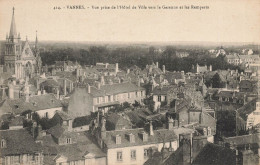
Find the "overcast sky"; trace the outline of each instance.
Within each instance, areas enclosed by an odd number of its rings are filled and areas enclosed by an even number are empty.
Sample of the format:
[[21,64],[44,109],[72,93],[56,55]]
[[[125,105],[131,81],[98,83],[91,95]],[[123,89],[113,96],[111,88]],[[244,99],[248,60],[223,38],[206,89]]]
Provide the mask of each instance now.
[[[222,0],[21,0],[0,0],[0,40],[4,40],[10,28],[12,13],[12,7],[15,6],[15,18],[17,31],[21,33],[21,36],[24,41],[27,34],[29,40],[34,40],[37,29],[39,40],[81,41],[108,41],[141,42],[196,41],[229,42],[249,42],[260,43],[260,0],[225,0],[229,2]],[[113,10],[92,10],[91,6],[112,5],[141,5],[143,4],[150,6],[164,5],[169,6],[196,5],[209,6],[210,10]],[[85,10],[52,10],[56,6],[65,7],[72,4],[77,5],[83,5],[90,8]]]

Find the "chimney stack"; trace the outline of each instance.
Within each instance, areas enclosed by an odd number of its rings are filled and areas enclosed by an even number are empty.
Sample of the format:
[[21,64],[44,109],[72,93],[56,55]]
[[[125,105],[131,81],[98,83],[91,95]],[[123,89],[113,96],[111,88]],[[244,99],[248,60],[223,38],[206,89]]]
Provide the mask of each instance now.
[[159,68],[159,64],[160,63],[156,62],[156,68]]
[[64,81],[64,96],[68,95],[67,94],[67,87],[66,89],[67,85],[67,82],[65,78]]
[[166,73],[165,66],[164,64],[162,67],[163,73]]
[[29,102],[29,86],[27,84],[25,87],[26,101],[27,102]]
[[149,132],[152,137],[154,135],[153,128],[152,121],[150,121],[150,130],[149,131],[151,132]]
[[8,94],[10,99],[14,99],[14,88],[12,84],[10,84],[9,87]]
[[91,87],[88,83],[87,88],[88,86],[88,92],[90,95],[91,91]]
[[173,125],[174,121],[171,117],[168,117],[168,128],[169,130],[173,129]]

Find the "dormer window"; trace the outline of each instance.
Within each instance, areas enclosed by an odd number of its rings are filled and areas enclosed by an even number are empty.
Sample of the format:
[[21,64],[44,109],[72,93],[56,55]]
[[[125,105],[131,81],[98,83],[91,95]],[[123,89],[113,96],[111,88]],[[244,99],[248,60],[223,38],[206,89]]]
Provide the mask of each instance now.
[[121,144],[121,136],[120,135],[116,135],[116,144]]
[[1,148],[6,148],[6,141],[7,140],[3,139],[1,141]]
[[145,132],[144,132],[141,134],[142,138],[143,142],[149,141],[148,140],[148,134]]
[[129,139],[130,143],[135,143],[135,135],[131,133],[129,135]]
[[67,138],[66,141],[67,144],[71,144],[72,143],[71,138]]

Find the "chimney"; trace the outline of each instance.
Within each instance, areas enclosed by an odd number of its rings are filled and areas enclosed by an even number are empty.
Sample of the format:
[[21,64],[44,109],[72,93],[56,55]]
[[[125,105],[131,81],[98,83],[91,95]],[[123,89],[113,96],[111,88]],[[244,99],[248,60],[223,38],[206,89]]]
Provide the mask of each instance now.
[[100,83],[101,81],[101,85],[105,85],[104,76],[102,74],[101,78]]
[[27,102],[29,102],[29,86],[27,84],[25,87],[26,101]]
[[212,65],[209,66],[209,71],[212,71]]
[[127,69],[127,74],[131,73],[130,72],[130,69]]
[[101,133],[101,138],[104,139],[106,138],[106,126],[105,128],[106,122],[106,120],[103,116],[102,120],[102,124]]
[[71,118],[68,122],[68,131],[72,131],[73,129],[73,125],[72,127],[73,123],[73,122]]
[[169,130],[173,129],[173,124],[174,120],[170,117],[168,117],[168,128]]
[[37,95],[41,95],[41,91],[39,89],[37,92]]
[[166,71],[165,69],[165,65],[162,66],[163,73],[167,72]]
[[10,99],[14,99],[14,88],[12,84],[9,85],[8,94]]
[[36,87],[38,91],[40,88],[39,83],[39,79],[37,79],[36,82]]
[[42,94],[46,94],[46,91],[44,90],[43,89]]
[[140,78],[138,78],[138,87],[142,86],[141,85]]
[[97,84],[97,88],[100,89],[101,85],[101,83],[99,81]]
[[67,87],[66,89],[67,85],[67,82],[65,78],[64,81],[64,96],[68,95],[67,94]]
[[150,129],[149,130],[150,136],[153,136],[154,135],[153,128],[152,121],[150,121]]
[[115,73],[116,71],[116,74],[119,70],[118,67],[118,63],[116,63]]
[[159,68],[159,64],[160,63],[156,62],[156,68]]
[[87,88],[88,86],[88,92],[90,95],[91,91],[91,87],[88,83]]
[[59,98],[59,89],[57,87],[57,94],[56,92],[57,96],[56,96],[58,100]]
[[105,66],[106,69],[108,67],[108,63],[106,63]]

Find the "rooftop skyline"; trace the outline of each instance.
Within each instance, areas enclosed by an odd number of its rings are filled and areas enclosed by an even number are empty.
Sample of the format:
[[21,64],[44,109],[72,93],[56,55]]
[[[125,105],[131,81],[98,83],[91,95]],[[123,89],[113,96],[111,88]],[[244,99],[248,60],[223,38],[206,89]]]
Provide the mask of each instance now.
[[[15,7],[15,17],[16,31],[21,34],[22,40],[25,40],[27,35],[30,41],[35,40],[37,30],[39,40],[46,41],[79,41],[102,42],[166,42],[187,41],[191,42],[195,41],[204,42],[241,42],[260,43],[260,27],[259,23],[260,17],[260,12],[258,9],[260,6],[260,2],[256,0],[248,2],[244,0],[235,1],[231,0],[227,2],[221,0],[217,2],[209,0],[192,0],[176,1],[163,0],[159,2],[150,0],[136,1],[132,0],[128,1],[121,0],[117,1],[93,0],[89,1],[77,0],[72,1],[66,0],[38,0],[37,2],[30,0],[24,0],[22,3],[17,0],[12,1],[0,1],[0,40],[5,40],[7,32],[9,36],[12,14],[12,8]],[[170,6],[193,5],[209,6],[209,10],[197,10],[193,9],[187,10],[168,10],[170,9],[159,10],[93,10],[91,5],[95,6],[128,5],[139,5],[154,6],[161,5]],[[83,5],[91,8],[84,10],[71,10],[67,9],[57,10],[52,9],[56,6],[66,7],[68,5]]]

